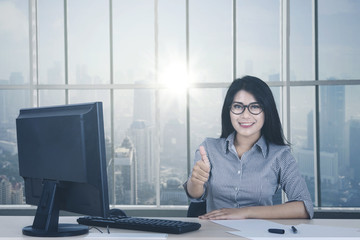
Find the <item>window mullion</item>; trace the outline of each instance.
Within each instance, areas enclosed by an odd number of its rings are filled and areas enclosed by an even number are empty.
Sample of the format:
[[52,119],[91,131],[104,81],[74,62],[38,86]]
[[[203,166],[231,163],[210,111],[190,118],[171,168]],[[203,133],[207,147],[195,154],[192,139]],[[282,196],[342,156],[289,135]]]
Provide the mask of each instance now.
[[[65,78],[65,85],[67,85],[69,84],[68,63],[68,17],[67,0],[64,0],[64,56],[64,66],[65,74],[64,72]],[[65,104],[68,104],[69,102],[69,92],[68,88],[65,88]]]
[[[321,207],[321,187],[320,164],[320,144],[319,116],[319,86],[317,83],[315,86],[315,103],[314,126],[314,167],[315,201],[315,206]],[[312,14],[313,18],[313,61],[314,63],[313,68],[314,80],[317,81],[319,80],[318,55],[318,7],[317,0],[313,0],[312,5],[313,3],[313,10]]]
[[37,0],[29,0],[29,39],[30,51],[29,55],[30,59],[29,58],[30,64],[30,76],[29,80],[30,102],[30,107],[39,106],[39,100],[38,96],[39,96],[37,88],[38,84],[38,43],[37,24],[38,26],[37,19]]
[[[280,47],[281,51],[280,58],[280,70],[281,68],[280,80],[282,84],[282,116],[282,123],[284,134],[288,140],[291,138],[290,133],[290,82],[289,84],[290,78],[290,59],[289,55],[290,55],[289,49],[290,41],[289,39],[290,35],[289,26],[290,28],[289,5],[289,0],[282,0],[280,3],[280,15],[281,13],[280,22],[280,30],[281,28],[280,35],[281,33],[280,40]],[[287,201],[286,194],[282,191],[282,201],[285,202]]]

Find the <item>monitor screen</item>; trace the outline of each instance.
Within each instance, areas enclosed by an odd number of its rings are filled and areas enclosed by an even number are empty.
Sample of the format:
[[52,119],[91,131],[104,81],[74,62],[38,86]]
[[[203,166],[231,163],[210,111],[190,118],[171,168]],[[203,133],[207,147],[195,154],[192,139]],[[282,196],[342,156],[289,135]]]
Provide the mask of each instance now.
[[102,102],[75,104],[70,105],[21,109],[16,121],[19,165],[19,173],[24,178],[26,203],[38,206],[33,225],[23,229],[23,234],[34,236],[68,236],[82,234],[87,232],[87,227],[79,225],[75,226],[58,224],[59,210],[63,210],[81,214],[106,217],[109,211],[108,189],[107,180],[105,147]]

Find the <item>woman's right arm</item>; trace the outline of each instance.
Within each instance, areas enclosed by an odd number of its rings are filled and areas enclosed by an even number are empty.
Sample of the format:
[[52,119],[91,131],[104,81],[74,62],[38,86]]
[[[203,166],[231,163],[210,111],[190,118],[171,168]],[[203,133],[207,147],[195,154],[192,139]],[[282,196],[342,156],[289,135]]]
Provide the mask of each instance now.
[[186,185],[187,187],[187,191],[190,196],[194,198],[199,198],[203,195],[204,191],[204,184],[208,181],[210,173],[210,164],[205,150],[203,146],[200,146],[199,150],[201,155],[201,160],[197,161],[194,166],[192,172],[192,174],[188,181]]

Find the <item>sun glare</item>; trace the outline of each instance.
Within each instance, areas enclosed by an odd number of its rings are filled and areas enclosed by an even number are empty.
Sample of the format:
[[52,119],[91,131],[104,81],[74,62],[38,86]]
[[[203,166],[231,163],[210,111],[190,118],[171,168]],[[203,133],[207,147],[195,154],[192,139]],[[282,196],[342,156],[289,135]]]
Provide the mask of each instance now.
[[180,64],[169,64],[161,73],[160,71],[159,77],[160,83],[164,84],[166,89],[169,89],[175,91],[185,91],[188,85],[188,76],[186,68],[187,67]]

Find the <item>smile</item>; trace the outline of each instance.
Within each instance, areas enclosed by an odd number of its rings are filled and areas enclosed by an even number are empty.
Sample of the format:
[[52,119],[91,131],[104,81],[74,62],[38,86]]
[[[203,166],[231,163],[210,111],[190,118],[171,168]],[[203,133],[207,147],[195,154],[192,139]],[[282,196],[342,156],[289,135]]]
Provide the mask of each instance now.
[[246,127],[250,127],[256,123],[239,123],[241,127],[248,128]]

